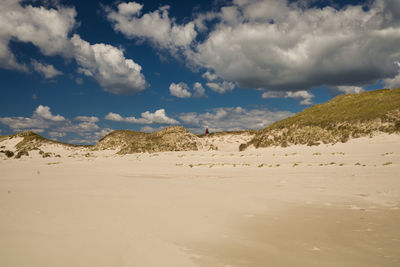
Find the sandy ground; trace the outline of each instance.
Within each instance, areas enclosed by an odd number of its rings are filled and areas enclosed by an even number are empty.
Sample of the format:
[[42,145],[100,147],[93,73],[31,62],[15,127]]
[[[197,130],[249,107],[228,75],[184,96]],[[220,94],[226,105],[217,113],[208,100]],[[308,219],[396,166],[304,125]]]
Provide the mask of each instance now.
[[[0,267],[27,266],[33,267],[54,266],[238,266],[400,266],[400,135],[384,135],[376,137],[352,140],[346,144],[326,145],[316,147],[296,146],[285,148],[251,149],[244,152],[235,151],[233,145],[219,144],[224,151],[171,152],[117,156],[111,151],[97,152],[66,150],[61,147],[46,147],[43,151],[51,151],[62,156],[43,158],[36,152],[20,159],[0,158]],[[8,140],[0,144],[12,148],[14,141]]]

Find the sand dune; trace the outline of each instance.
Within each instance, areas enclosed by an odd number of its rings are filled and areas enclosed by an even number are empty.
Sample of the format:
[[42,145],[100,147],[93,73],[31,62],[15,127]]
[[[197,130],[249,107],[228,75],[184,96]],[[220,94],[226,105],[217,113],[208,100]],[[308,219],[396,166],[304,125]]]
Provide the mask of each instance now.
[[[82,148],[65,147],[52,144],[40,148],[45,152],[54,153],[44,159],[38,150],[18,159],[10,159],[0,153],[0,266],[400,266],[400,260],[400,178],[400,135],[380,135],[373,138],[359,138],[335,145],[276,147],[238,151],[237,143],[248,137],[229,136],[213,138],[207,141],[219,147],[218,151],[191,151],[129,154],[122,156],[111,150],[98,151]],[[0,145],[12,150],[17,140],[3,140]]]

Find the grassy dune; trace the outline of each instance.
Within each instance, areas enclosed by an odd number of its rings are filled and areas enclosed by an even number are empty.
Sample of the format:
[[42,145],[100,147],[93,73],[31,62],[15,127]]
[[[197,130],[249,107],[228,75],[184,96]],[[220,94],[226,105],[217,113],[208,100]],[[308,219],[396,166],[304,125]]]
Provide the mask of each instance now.
[[321,143],[328,143],[345,142],[350,138],[372,135],[379,132],[392,133],[400,131],[400,88],[392,90],[385,89],[355,94],[347,94],[338,96],[331,100],[325,103],[316,105],[286,119],[277,122],[257,132],[254,138],[246,144],[242,144],[240,148],[242,150],[251,145],[256,147],[281,146],[287,146],[293,144],[300,144],[317,145]]

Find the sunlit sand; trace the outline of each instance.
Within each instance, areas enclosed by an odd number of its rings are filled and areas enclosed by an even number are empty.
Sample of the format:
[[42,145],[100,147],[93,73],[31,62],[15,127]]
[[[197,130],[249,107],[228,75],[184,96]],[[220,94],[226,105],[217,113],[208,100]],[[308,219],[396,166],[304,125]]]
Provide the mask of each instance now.
[[[400,266],[400,178],[400,135],[381,135],[370,138],[361,138],[334,145],[277,147],[258,149],[251,148],[240,153],[237,148],[240,140],[227,136],[212,141],[221,148],[217,151],[197,151],[146,153],[115,156],[115,151],[89,151],[52,145],[41,149],[61,156],[42,157],[36,150],[20,159],[8,159],[3,153],[0,163],[0,266],[248,266]],[[11,148],[16,144],[16,140],[6,140],[0,144],[6,148]]]

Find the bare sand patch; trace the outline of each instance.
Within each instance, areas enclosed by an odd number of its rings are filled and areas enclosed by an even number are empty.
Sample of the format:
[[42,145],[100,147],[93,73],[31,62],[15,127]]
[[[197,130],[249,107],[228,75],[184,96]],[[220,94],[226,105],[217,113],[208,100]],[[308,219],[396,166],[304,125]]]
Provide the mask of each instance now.
[[[334,145],[279,147],[255,150],[163,152],[115,155],[115,151],[92,151],[73,149],[63,151],[61,147],[57,147],[60,158],[43,158],[37,153],[18,159],[0,160],[0,266],[22,266],[39,267],[46,266],[73,267],[146,266],[361,266],[399,266],[399,261],[400,165],[400,135],[385,135],[379,137],[351,140],[347,143]],[[49,145],[45,152],[54,152]]]
[[276,212],[264,215],[254,215],[237,222],[237,231],[223,238],[217,238],[211,242],[194,242],[191,248],[197,262],[202,266],[361,266],[400,266],[400,233],[397,228],[400,223],[400,215],[399,208],[365,208],[349,209],[344,206],[329,207],[325,206],[305,205],[307,206],[288,206]]

